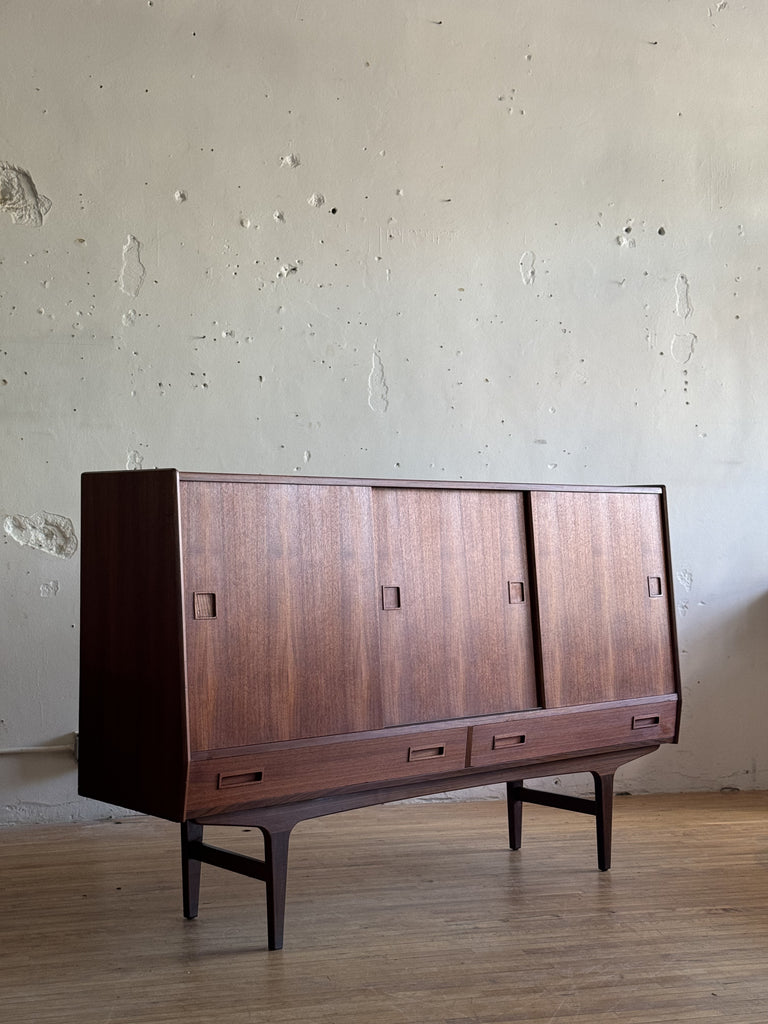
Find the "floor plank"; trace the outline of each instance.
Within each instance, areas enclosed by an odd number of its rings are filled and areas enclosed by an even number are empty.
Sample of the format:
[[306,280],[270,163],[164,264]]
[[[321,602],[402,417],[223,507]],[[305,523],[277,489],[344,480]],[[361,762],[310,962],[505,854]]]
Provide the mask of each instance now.
[[[525,808],[523,850],[507,850],[503,802],[441,803],[374,807],[301,824],[291,840],[285,950],[267,953],[263,889],[259,883],[204,866],[199,919],[188,923],[182,919],[177,825],[145,818],[85,825],[13,827],[0,831],[0,913],[3,924],[2,1006],[13,1024],[169,1024],[173,1022],[240,1024],[554,1024],[655,1024],[689,1022],[765,1024],[768,1003],[768,793],[733,793],[616,798],[613,869],[597,872],[592,820],[535,805]],[[239,828],[210,830],[210,841],[260,855],[260,833]]]

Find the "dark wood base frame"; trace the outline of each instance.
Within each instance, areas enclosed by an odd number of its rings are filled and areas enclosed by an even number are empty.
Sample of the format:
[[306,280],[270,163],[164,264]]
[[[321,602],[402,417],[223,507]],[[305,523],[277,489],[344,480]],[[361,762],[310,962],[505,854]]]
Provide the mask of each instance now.
[[[610,869],[614,775],[618,767],[659,748],[655,745],[477,773],[432,779],[331,795],[303,801],[245,809],[181,822],[181,847],[184,917],[191,920],[198,916],[201,864],[205,863],[264,881],[266,886],[268,950],[280,950],[283,944],[289,839],[292,829],[301,821],[358,808],[442,792],[501,783],[506,783],[510,849],[519,850],[522,843],[522,804],[528,802],[593,815],[596,821],[598,867],[602,872]],[[205,825],[245,826],[259,829],[264,837],[264,856],[262,860],[207,844],[202,840]],[[523,780],[589,771],[594,780],[596,797],[592,800],[524,787]]]

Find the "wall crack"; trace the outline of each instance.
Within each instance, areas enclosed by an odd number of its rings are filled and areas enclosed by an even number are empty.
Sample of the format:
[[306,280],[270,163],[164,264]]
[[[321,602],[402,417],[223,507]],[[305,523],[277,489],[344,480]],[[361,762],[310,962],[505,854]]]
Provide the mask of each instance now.
[[383,413],[387,412],[389,401],[388,397],[389,389],[386,379],[385,372],[378,345],[374,343],[372,358],[372,364],[368,379],[368,403],[373,412]]

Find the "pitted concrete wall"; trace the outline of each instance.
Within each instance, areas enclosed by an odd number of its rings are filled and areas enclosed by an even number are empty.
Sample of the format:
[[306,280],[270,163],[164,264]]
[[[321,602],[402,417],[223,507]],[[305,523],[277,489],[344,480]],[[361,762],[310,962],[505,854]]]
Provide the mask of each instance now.
[[[768,546],[766,540],[768,443],[766,329],[768,321],[768,63],[768,23],[761,0],[474,0],[295,0],[291,3],[241,0],[27,0],[5,7],[0,42],[0,411],[3,420],[0,516],[4,522],[0,600],[0,747],[59,743],[77,728],[79,474],[85,470],[173,466],[189,470],[578,483],[666,483],[669,488],[685,701],[682,743],[624,769],[618,787],[637,791],[767,787]],[[0,819],[55,820],[104,812],[77,799],[73,761],[64,754],[0,755]]]

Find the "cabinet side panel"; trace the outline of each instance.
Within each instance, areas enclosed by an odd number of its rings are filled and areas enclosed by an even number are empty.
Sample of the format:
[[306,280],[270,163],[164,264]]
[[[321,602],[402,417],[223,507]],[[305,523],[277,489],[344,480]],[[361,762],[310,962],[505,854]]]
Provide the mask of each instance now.
[[186,573],[185,596],[188,646],[191,745],[195,751],[374,729],[381,725],[369,488],[354,486],[299,486],[289,483],[228,483],[181,481],[181,502]]
[[183,644],[180,599],[180,569],[176,472],[165,470],[82,475],[80,710],[79,790],[82,795],[171,819],[181,818],[187,769]]
[[528,574],[523,497],[519,492],[376,488],[374,492],[376,548],[385,725],[425,722],[532,708],[538,705],[531,619],[531,597]]
[[669,598],[671,583],[664,540],[662,497],[659,493],[540,493],[531,494],[533,531],[540,617],[543,690],[547,708],[675,693],[676,687],[674,639]]

